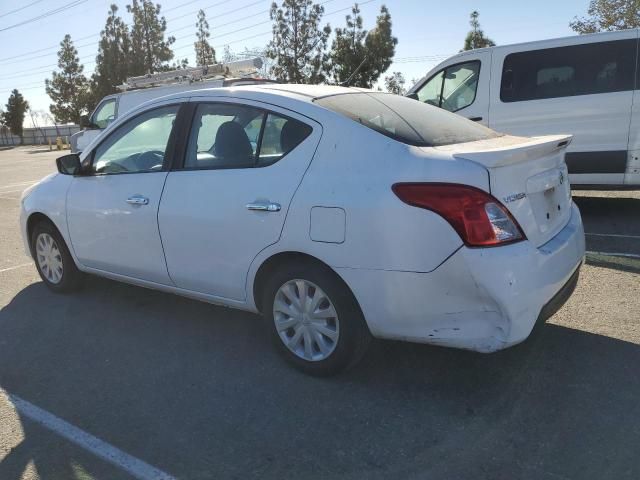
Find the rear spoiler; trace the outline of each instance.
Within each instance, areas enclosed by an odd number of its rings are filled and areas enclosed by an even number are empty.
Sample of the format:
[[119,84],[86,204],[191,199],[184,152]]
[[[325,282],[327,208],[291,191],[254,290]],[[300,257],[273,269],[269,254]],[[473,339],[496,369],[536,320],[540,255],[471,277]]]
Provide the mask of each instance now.
[[[485,149],[477,143],[473,144],[465,144],[459,146],[469,148],[469,151],[460,151],[453,153],[454,158],[460,159],[464,159],[479,163],[488,168],[500,167],[514,164],[524,162],[552,154],[556,151],[563,150],[571,143],[573,135],[551,135],[546,136],[526,138],[509,136],[498,138],[491,141],[491,146]],[[504,146],[498,145],[501,138],[504,138]],[[517,138],[520,142],[515,141]]]

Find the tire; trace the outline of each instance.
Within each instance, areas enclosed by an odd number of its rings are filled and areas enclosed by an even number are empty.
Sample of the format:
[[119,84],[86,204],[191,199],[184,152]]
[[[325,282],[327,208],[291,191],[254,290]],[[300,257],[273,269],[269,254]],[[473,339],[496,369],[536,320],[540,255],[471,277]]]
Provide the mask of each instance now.
[[41,278],[47,287],[55,293],[68,293],[77,289],[81,285],[82,273],[78,270],[65,242],[54,225],[46,221],[42,221],[34,227],[31,236],[31,247],[36,267]]
[[[332,376],[355,365],[363,356],[371,340],[371,336],[360,308],[350,290],[341,278],[327,267],[311,262],[298,262],[284,265],[276,270],[266,282],[262,298],[263,313],[274,345],[285,360],[304,373],[315,376]],[[307,310],[299,308],[301,298],[307,298]],[[284,342],[289,342],[293,347],[287,346]]]

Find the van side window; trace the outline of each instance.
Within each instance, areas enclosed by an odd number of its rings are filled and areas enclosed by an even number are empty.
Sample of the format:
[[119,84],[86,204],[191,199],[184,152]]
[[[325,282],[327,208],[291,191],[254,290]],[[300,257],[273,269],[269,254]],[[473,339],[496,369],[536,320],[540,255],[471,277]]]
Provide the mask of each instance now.
[[619,40],[521,52],[506,55],[503,66],[500,97],[503,102],[509,102],[605,93],[632,90],[634,83],[636,40]]
[[439,107],[452,112],[460,110],[470,105],[474,102],[478,85],[480,66],[480,61],[473,61],[450,66],[439,72],[426,82],[416,93],[420,101]]
[[92,123],[101,129],[106,128],[115,118],[115,113],[116,99],[109,99],[101,104],[96,110],[93,115],[92,119]]

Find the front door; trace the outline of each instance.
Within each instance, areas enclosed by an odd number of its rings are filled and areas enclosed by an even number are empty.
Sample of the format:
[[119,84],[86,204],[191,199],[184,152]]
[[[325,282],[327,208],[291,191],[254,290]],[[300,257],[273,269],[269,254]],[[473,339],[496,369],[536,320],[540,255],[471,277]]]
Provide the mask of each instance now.
[[172,148],[169,141],[179,106],[173,105],[158,108],[144,113],[125,123],[103,140],[87,157],[87,175],[74,177],[67,195],[67,211],[69,232],[73,249],[79,261],[85,266],[103,271],[143,280],[170,285],[157,224],[157,214],[163,188],[167,175],[167,165]]
[[289,204],[311,160],[320,137],[320,126],[305,117],[263,109],[260,104],[236,103],[201,103],[196,105],[183,168],[169,172],[159,212],[159,222],[169,273],[176,287],[229,299],[242,301],[245,297],[245,281],[251,262],[259,252],[279,239]]

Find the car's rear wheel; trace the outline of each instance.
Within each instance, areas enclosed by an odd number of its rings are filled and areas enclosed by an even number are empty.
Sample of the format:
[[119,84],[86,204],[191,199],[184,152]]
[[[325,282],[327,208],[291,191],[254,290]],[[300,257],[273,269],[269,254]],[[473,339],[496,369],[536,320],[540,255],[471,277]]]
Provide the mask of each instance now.
[[304,262],[297,264],[289,264],[275,271],[267,283],[262,304],[274,344],[283,357],[296,367],[306,373],[319,376],[333,375],[355,364],[364,354],[371,338],[362,313],[354,297],[344,282],[329,268],[313,263]]
[[39,275],[48,288],[57,293],[65,293],[73,291],[79,286],[82,274],[77,268],[65,243],[58,231],[50,222],[42,221],[36,225],[32,232],[31,238],[33,255]]

